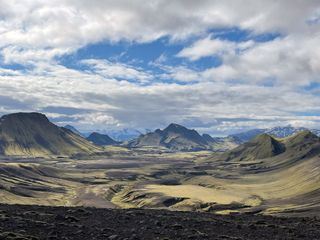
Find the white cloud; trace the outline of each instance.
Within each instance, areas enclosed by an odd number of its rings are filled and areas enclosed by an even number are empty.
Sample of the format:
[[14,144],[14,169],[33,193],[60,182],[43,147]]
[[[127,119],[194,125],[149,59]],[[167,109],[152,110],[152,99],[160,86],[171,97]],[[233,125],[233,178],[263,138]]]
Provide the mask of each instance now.
[[251,40],[243,42],[234,42],[226,40],[222,40],[217,38],[213,40],[211,34],[207,37],[199,40],[194,43],[190,46],[185,48],[177,54],[178,57],[182,57],[187,58],[192,61],[198,60],[203,57],[216,56],[225,57],[225,55],[232,55],[228,57],[234,57],[235,54],[238,54],[253,47],[255,43]]
[[208,78],[225,80],[230,79],[242,79],[251,82],[259,82],[272,79],[281,84],[291,84],[293,87],[301,85],[306,85],[313,81],[320,81],[320,48],[318,43],[320,40],[320,33],[315,33],[304,37],[290,36],[263,43],[257,44],[252,48],[245,51],[241,54],[229,56],[227,55],[223,57],[223,64],[219,67],[206,70],[203,74]]
[[179,57],[184,57],[189,59],[193,61],[197,60],[203,57],[213,56],[214,55],[218,55],[229,54],[229,53],[234,51],[236,44],[232,42],[218,39],[211,39],[211,36],[209,36],[205,38],[197,41],[187,48],[185,48],[176,55]]
[[25,65],[31,64],[31,65],[35,64],[40,61],[51,61],[56,57],[61,56],[68,53],[71,53],[70,49],[62,49],[56,48],[48,49],[26,48],[22,48],[14,46],[10,46],[3,48],[0,52],[3,57],[3,63],[7,64],[14,63]]
[[[307,111],[320,112],[319,103],[320,97],[302,93],[288,91],[287,87],[271,88],[253,85],[232,85],[221,82],[201,82],[191,85],[183,85],[159,83],[145,86],[124,81],[120,82],[112,79],[108,79],[96,73],[69,69],[61,66],[43,65],[41,68],[29,71],[23,75],[5,76],[0,76],[0,87],[2,96],[7,93],[6,102],[10,105],[18,106],[15,101],[20,101],[26,104],[28,108],[23,105],[14,111],[21,110],[25,111],[29,109],[46,112],[51,114],[67,108],[76,110],[74,114],[70,109],[67,114],[71,122],[76,122],[84,128],[90,126],[98,126],[102,129],[104,125],[113,126],[156,128],[162,127],[171,122],[188,123],[190,119],[195,119],[198,125],[192,127],[201,127],[202,123],[212,124],[212,128],[216,128],[229,125],[229,130],[245,127],[252,122],[262,125],[267,121],[272,125],[272,123],[285,123],[299,119],[320,126],[320,117],[297,117],[293,112],[303,112]],[[8,113],[13,107],[0,110]]]
[[[193,122],[197,128],[205,126],[212,131],[227,131],[254,126],[302,123],[309,126],[320,126],[320,117],[297,116],[296,112],[319,113],[319,95],[305,91],[300,91],[299,87],[320,80],[319,0],[290,0],[277,1],[249,0],[245,1],[233,0],[220,1],[212,0],[187,1],[183,0],[172,1],[158,0],[149,1],[135,0],[104,1],[94,0],[10,1],[0,0],[0,51],[2,63],[8,64],[17,63],[29,66],[22,71],[0,67],[0,81],[1,113],[23,110],[33,110],[44,111],[54,118],[69,118],[73,121],[78,121],[83,125],[107,125],[153,128],[166,125],[171,122],[188,123]],[[185,48],[177,55],[194,61],[207,56],[218,55],[222,61],[222,66],[199,71],[186,65],[176,66],[166,66],[170,61],[170,55],[166,53],[154,63],[165,72],[160,74],[136,67],[132,64],[106,60],[88,59],[81,62],[89,68],[85,71],[67,68],[59,64],[57,57],[73,53],[82,47],[100,42],[116,43],[123,40],[133,44],[137,42],[150,42],[167,35],[171,41],[179,41],[181,45],[195,38],[195,42]],[[209,29],[234,28],[247,30],[253,34],[262,33],[280,33],[281,37],[269,42],[259,43],[248,40],[240,43],[221,39],[208,33]],[[76,113],[60,114],[55,112],[60,108],[76,109]],[[273,81],[276,87],[263,86],[264,81]],[[174,80],[172,84],[161,83],[162,79]],[[193,83],[193,85],[180,85],[175,82]],[[243,84],[233,84],[232,80],[240,80]]]
[[156,76],[157,78],[172,81],[172,80],[178,82],[183,83],[198,82],[202,80],[201,72],[196,71],[191,69],[184,66],[173,67],[171,66],[158,64],[160,65],[156,65],[161,68],[165,73]]
[[21,1],[15,0],[9,1],[1,0],[0,43],[0,48],[15,46],[21,54],[26,54],[21,49],[55,52],[59,55],[65,52],[74,51],[90,43],[94,43],[105,40],[113,42],[122,40],[144,42],[152,41],[166,35],[174,39],[182,39],[191,36],[205,33],[208,29],[226,27],[238,27],[256,32],[280,32],[286,34],[294,32],[314,32],[318,26],[307,23],[311,16],[316,16],[319,11],[319,0],[313,0],[306,1],[302,0],[265,1],[261,0],[248,0],[244,1],[232,0],[221,1],[215,0],[186,1],[182,0],[175,1],[157,0],[147,2],[140,0],[133,1],[129,0],[114,1],[110,0],[103,1],[95,0],[89,2],[85,0],[74,0],[68,1],[62,0],[42,1],[38,0],[28,1]]
[[82,60],[81,63],[90,66],[93,71],[98,74],[106,78],[114,78],[122,80],[135,80],[142,83],[150,81],[154,78],[153,77],[152,75],[147,73],[140,69],[135,68],[126,64],[120,63],[114,63],[107,60],[95,59],[85,59],[87,60]]

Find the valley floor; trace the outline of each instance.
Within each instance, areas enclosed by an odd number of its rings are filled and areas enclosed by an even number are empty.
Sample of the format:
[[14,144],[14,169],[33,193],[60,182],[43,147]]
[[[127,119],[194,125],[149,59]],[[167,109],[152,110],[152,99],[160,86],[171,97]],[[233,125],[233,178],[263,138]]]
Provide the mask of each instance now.
[[300,160],[290,158],[284,160],[276,158],[267,159],[263,161],[228,162],[209,159],[213,152],[167,152],[157,149],[136,149],[132,151],[122,148],[113,147],[108,150],[109,155],[73,159],[65,158],[12,158],[4,157],[0,158],[0,204],[11,204],[80,207],[115,208],[141,208],[189,211],[198,211],[223,214],[234,213],[261,214],[294,217],[320,216],[320,165],[319,156]]
[[137,239],[168,239],[176,240],[199,239],[203,240],[208,239],[237,239],[242,240],[259,239],[319,239],[320,233],[320,219],[316,218],[283,218],[268,216],[246,214],[220,215],[216,215],[208,213],[190,212],[180,212],[163,210],[131,209],[126,210],[122,209],[106,209],[75,207],[73,208],[18,205],[0,205],[0,239],[15,239],[26,240],[49,239],[56,240],[71,239],[109,239],[113,240],[122,239],[132,240]]

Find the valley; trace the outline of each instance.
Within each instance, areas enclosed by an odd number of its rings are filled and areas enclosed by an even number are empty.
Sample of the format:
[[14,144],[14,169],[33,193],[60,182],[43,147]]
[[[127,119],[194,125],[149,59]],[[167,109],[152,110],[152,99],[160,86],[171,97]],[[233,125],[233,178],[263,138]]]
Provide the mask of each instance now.
[[225,1],[211,0],[151,0],[37,1],[0,0],[0,240],[268,240],[320,240],[320,0],[229,0]]
[[[304,129],[285,131],[277,129],[277,134],[286,133],[285,137],[279,137],[264,132],[260,134],[244,133],[245,137],[252,136],[246,142],[237,137],[215,138],[177,124],[170,124],[167,128],[141,135],[136,139],[124,142],[115,141],[107,135],[94,133],[87,138],[80,136],[76,131],[53,124],[44,115],[36,113],[19,113],[2,117],[0,123],[0,239],[81,239],[85,237],[89,239],[187,239],[258,239],[268,239],[275,234],[280,239],[317,239],[320,213],[320,138],[312,131]],[[11,227],[18,224],[20,231]]]
[[[0,203],[58,206],[82,206],[104,208],[141,208],[164,209],[183,211],[198,211],[222,214],[235,213],[255,213],[282,216],[318,216],[320,208],[320,170],[320,142],[318,137],[309,132],[305,131],[284,139],[277,140],[266,135],[261,135],[253,140],[232,150],[222,153],[213,153],[209,151],[187,152],[174,152],[154,147],[129,149],[119,146],[108,146],[103,150],[109,155],[99,155],[74,158],[40,158],[3,157],[0,162]],[[261,155],[261,145],[265,152]]]

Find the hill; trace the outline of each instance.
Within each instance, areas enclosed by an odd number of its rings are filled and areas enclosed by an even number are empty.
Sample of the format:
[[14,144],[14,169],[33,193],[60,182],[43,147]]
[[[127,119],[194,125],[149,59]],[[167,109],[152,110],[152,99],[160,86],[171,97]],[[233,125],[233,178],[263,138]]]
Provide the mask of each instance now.
[[262,159],[272,157],[284,152],[285,148],[284,145],[271,136],[266,134],[261,134],[256,137],[252,140],[241,145],[231,150],[226,152],[219,157],[220,160],[227,161],[233,160],[234,161],[253,160],[258,159]]
[[100,151],[99,147],[95,146],[85,139],[69,130],[65,128],[60,128],[49,121],[45,115],[38,113],[14,113],[1,117],[0,122],[0,154],[5,155],[18,155],[37,156],[60,155],[87,154]]
[[91,134],[90,135],[90,136],[86,138],[86,139],[94,144],[99,146],[114,145],[119,143],[111,138],[107,135],[106,134],[102,134],[95,132]]

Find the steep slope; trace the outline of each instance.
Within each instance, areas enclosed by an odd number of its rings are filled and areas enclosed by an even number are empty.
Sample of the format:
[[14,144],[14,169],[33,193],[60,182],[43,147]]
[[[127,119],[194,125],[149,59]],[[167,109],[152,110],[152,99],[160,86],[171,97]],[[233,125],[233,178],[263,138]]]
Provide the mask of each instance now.
[[209,147],[208,143],[197,131],[188,129],[186,127],[176,124],[171,124],[163,130],[158,129],[154,132],[149,133],[142,135],[137,139],[129,142],[128,146],[131,147],[156,146],[161,147],[165,147],[174,150],[199,150],[208,149]]
[[91,134],[90,135],[90,136],[86,138],[89,141],[95,144],[96,145],[100,146],[113,145],[118,144],[118,142],[114,140],[107,135],[95,132]]
[[281,143],[269,135],[265,134],[261,134],[252,140],[239,146],[236,148],[226,152],[220,156],[215,157],[219,159],[225,161],[248,161],[252,160],[268,158],[273,157],[284,152],[286,147]]
[[305,130],[283,140],[286,142],[286,145],[291,148],[295,148],[302,145],[306,147],[307,146],[309,146],[319,142],[320,138],[315,134],[312,132],[308,130]]
[[37,113],[17,113],[3,116],[0,120],[0,153],[6,155],[21,155],[36,156],[59,155],[85,154],[100,151],[100,148],[95,146],[80,136],[67,129],[58,127],[49,121],[45,115]]
[[311,157],[313,157],[319,154],[320,154],[320,138],[312,132],[307,130],[302,131],[290,137],[286,138],[282,140],[285,145],[286,149],[285,155],[283,156],[284,158],[303,159],[307,159]]
[[206,149],[208,143],[201,137],[197,131],[188,129],[180,125],[176,124],[170,124],[167,128],[163,130],[163,134],[164,138],[162,139],[162,143],[163,143],[169,148],[178,150],[181,149],[191,150],[194,149]]

